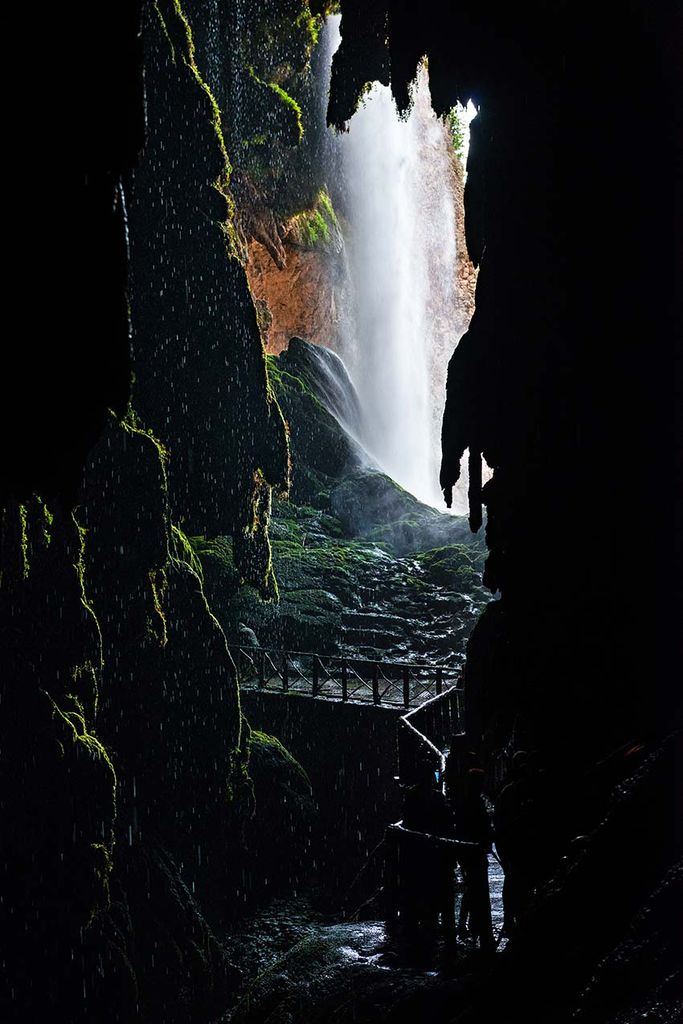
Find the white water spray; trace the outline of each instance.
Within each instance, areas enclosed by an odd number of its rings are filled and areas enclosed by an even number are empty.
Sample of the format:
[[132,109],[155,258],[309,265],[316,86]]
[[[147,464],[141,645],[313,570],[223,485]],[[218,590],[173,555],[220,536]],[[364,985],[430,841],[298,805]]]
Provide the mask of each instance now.
[[[406,120],[399,117],[389,88],[375,83],[340,142],[350,224],[347,246],[353,308],[343,354],[359,393],[364,417],[362,441],[388,475],[424,502],[445,509],[439,485],[440,433],[448,362],[458,340],[453,328],[456,318],[456,232],[449,135],[432,111],[426,68],[420,69],[414,86],[412,108]],[[462,500],[454,511],[464,511]]]

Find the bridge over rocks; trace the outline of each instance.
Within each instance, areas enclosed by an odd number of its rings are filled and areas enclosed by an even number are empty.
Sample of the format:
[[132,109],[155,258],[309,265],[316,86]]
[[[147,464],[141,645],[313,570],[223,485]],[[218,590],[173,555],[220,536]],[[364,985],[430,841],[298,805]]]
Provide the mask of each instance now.
[[437,665],[371,661],[318,655],[308,652],[286,652],[253,647],[232,648],[240,675],[243,710],[252,728],[277,736],[306,771],[311,781],[316,807],[313,872],[323,872],[326,884],[345,889],[384,835],[385,828],[401,817],[401,783],[412,783],[419,765],[430,763],[435,771],[442,771],[451,736],[463,729],[464,695],[455,669]]
[[413,708],[457,685],[461,671],[456,667],[433,662],[415,662],[322,655],[310,652],[289,651],[253,646],[230,646],[237,666],[242,690],[257,688],[265,691],[303,694],[317,698],[365,703],[405,709]]

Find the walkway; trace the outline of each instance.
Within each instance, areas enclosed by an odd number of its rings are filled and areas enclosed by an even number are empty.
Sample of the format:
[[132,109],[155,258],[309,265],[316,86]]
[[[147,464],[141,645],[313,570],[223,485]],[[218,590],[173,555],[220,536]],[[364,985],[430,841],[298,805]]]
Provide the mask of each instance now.
[[348,657],[320,655],[310,652],[297,652],[263,648],[231,645],[230,649],[237,666],[241,687],[300,693],[314,697],[406,708],[416,708],[455,685],[460,669],[436,664],[357,659]]

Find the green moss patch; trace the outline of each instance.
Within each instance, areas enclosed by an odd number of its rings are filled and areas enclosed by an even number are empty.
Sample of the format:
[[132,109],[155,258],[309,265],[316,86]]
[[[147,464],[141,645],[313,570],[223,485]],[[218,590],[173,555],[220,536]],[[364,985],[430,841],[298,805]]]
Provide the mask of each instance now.
[[341,244],[341,236],[339,222],[327,189],[324,185],[319,191],[312,207],[295,215],[290,222],[290,232],[293,239],[300,246],[309,249],[320,249],[338,251]]

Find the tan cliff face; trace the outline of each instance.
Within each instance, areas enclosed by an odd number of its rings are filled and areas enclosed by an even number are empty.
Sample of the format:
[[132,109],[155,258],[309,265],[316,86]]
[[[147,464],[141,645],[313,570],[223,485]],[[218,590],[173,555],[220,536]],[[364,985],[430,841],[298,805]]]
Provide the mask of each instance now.
[[307,249],[295,244],[289,232],[280,243],[281,266],[276,262],[268,248],[259,241],[251,240],[248,245],[247,276],[252,294],[261,313],[268,312],[260,317],[267,351],[275,355],[287,348],[290,338],[296,336],[315,344],[337,349],[340,299],[343,288],[343,256],[320,249]]
[[454,332],[458,340],[467,329],[475,309],[475,294],[477,271],[468,254],[465,236],[464,191],[465,179],[463,164],[451,149],[450,161],[451,169],[451,187],[454,201],[456,233],[456,310]]

